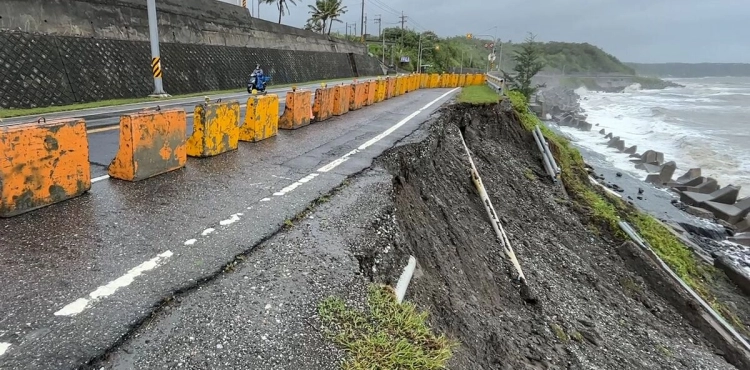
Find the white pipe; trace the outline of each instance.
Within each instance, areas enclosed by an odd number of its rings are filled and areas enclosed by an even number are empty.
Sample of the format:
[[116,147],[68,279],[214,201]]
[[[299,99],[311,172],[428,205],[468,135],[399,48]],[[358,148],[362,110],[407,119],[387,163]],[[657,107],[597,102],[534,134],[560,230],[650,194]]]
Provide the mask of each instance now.
[[535,128],[537,134],[542,142],[543,146],[543,148],[548,157],[551,164],[557,175],[561,173],[561,169],[557,165],[553,156],[549,148],[548,143],[545,138],[538,124]]
[[401,275],[397,283],[396,288],[396,297],[399,304],[403,301],[407,289],[414,272],[416,265],[416,258],[410,255],[408,263]]
[[554,169],[548,159],[545,151],[544,151],[542,142],[538,136],[536,131],[533,129],[532,133],[539,150],[541,152],[544,166],[546,171],[555,183],[556,181],[556,173]]
[[622,198],[622,196],[614,191],[608,188],[594,179],[593,177],[589,176],[589,179],[591,183],[597,185],[601,187],[607,192],[619,198]]

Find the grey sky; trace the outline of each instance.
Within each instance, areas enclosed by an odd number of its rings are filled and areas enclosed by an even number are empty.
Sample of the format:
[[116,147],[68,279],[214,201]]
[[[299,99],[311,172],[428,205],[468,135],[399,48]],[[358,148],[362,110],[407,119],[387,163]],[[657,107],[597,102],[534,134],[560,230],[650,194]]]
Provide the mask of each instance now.
[[[408,17],[407,26],[419,29],[430,29],[442,37],[469,33],[494,33],[493,26],[498,26],[498,37],[503,40],[521,41],[530,30],[542,41],[588,42],[597,45],[624,61],[643,62],[750,62],[750,33],[746,25],[750,12],[750,0],[552,0],[465,0],[461,1],[431,0],[365,0],[365,11],[368,16],[368,33],[377,33],[377,26],[373,21],[375,15],[382,14],[384,25],[395,26],[402,9]],[[291,6],[291,15],[284,17],[282,23],[301,27],[309,16],[307,6],[315,0],[297,0],[297,6]],[[343,0],[350,11],[341,19],[345,22],[360,22],[361,0]],[[260,9],[261,18],[276,21],[279,13],[270,5],[262,5]],[[345,31],[344,23],[334,25],[334,30]],[[222,0],[228,2],[236,2],[240,0]],[[247,0],[256,4],[258,0]]]

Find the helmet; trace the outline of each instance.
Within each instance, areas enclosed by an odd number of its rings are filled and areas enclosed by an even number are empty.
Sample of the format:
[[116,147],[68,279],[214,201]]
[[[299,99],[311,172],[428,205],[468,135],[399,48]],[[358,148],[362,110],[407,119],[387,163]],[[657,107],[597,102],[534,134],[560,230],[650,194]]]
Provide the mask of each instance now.
[[259,69],[260,68],[260,64],[258,64],[260,63],[256,64],[256,69]]

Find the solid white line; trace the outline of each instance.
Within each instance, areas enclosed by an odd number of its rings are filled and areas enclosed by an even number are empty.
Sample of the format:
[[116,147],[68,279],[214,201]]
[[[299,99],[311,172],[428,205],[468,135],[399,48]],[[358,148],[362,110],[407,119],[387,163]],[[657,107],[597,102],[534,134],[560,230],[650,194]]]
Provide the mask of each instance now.
[[10,348],[11,344],[9,343],[0,342],[0,356],[1,356]]
[[380,134],[374,137],[350,152],[318,169],[317,172],[327,173],[346,161],[352,156],[383,139],[407,123],[412,119],[439,101],[458,90],[460,88],[454,88],[430,102],[418,110],[412,113]]
[[141,264],[130,270],[124,275],[112,281],[105,285],[99,287],[89,294],[89,298],[81,298],[67,305],[53,314],[57,316],[74,316],[82,312],[87,308],[100,299],[105,298],[113,294],[119,289],[128,286],[133,282],[135,278],[143,274],[144,272],[152,270],[161,265],[170,257],[174,254],[170,251],[166,251],[154,258]]
[[91,182],[92,183],[94,183],[105,180],[110,178],[110,176],[108,175],[103,175],[105,176],[100,176],[92,179]]
[[397,302],[400,303],[403,301],[407,289],[414,272],[416,265],[416,258],[410,255],[408,263],[398,281],[396,286],[396,290]]

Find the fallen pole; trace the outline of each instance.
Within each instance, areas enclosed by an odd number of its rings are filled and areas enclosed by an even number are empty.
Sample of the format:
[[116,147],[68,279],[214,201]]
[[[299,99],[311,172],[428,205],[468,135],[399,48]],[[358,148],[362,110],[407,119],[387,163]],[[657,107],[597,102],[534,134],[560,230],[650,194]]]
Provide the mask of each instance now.
[[413,275],[416,265],[416,260],[414,256],[410,256],[407,265],[401,275],[398,281],[395,289],[396,293],[397,302],[401,304],[405,296],[408,286]]
[[554,182],[557,182],[556,174],[543,148],[543,144],[539,137],[537,136],[537,132],[533,129],[532,133],[539,150],[541,152],[545,169]]
[[499,219],[491,202],[471,156],[470,151],[465,141],[462,132],[460,136],[471,167],[471,172],[472,180],[477,190],[484,205],[497,239],[506,255],[513,265],[518,275],[518,279],[521,284],[521,295],[524,300],[529,303],[536,303],[537,300],[531,291],[525,276]]
[[543,145],[543,148],[548,157],[551,164],[556,173],[556,174],[560,174],[561,170],[557,164],[550,150],[547,142],[538,124],[535,128],[535,130]]

